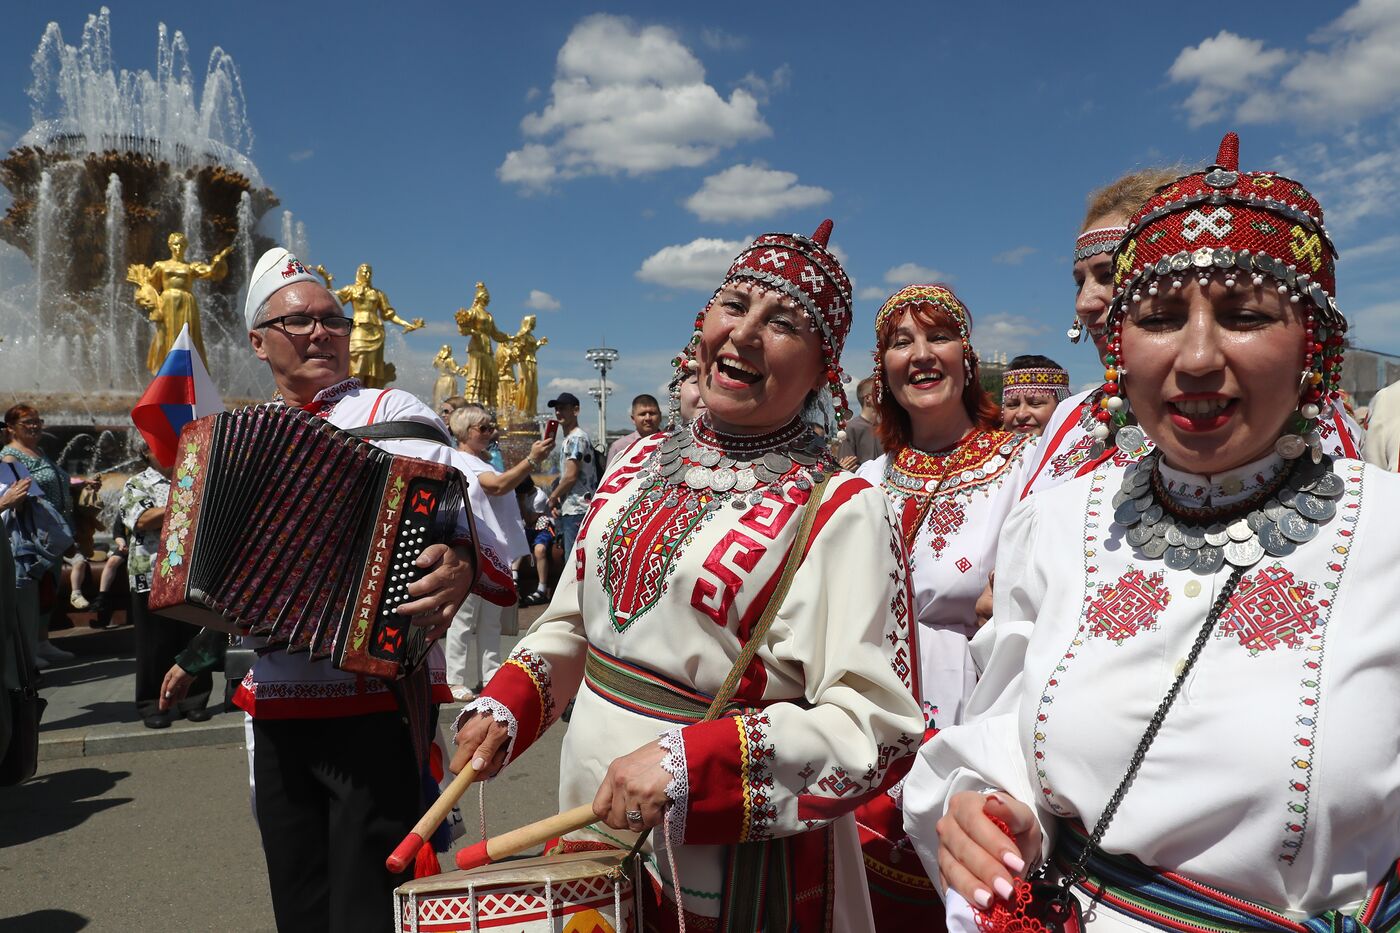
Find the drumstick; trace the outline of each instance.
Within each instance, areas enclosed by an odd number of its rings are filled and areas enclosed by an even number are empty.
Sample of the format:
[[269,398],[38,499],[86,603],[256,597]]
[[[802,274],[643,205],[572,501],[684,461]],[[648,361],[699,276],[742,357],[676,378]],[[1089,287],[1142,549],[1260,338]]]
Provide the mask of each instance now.
[[457,852],[456,863],[459,869],[467,870],[489,864],[566,833],[578,830],[598,821],[591,804],[580,806],[480,842]]
[[463,794],[476,778],[476,771],[468,762],[436,801],[419,820],[412,830],[386,860],[386,867],[392,873],[397,874],[406,870],[416,857],[420,849],[446,818]]

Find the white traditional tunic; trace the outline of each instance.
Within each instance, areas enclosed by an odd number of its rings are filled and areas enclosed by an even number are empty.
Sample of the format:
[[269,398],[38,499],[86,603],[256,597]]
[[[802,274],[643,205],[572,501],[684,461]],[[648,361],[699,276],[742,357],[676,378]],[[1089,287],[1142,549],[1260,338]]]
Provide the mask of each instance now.
[[881,487],[894,504],[908,548],[915,616],[920,624],[918,638],[921,696],[928,728],[941,728],[961,721],[965,702],[979,676],[968,643],[976,632],[975,605],[994,569],[1000,530],[1025,485],[1036,447],[1032,436],[997,430],[975,430],[948,451],[928,453],[909,447],[862,465],[856,475]]
[[[872,925],[852,810],[890,785],[917,744],[922,725],[913,695],[907,575],[892,510],[879,490],[849,474],[834,474],[825,489],[805,555],[770,630],[738,687],[735,702],[746,712],[698,724],[768,602],[802,519],[812,471],[836,470],[829,458],[781,474],[781,480],[740,495],[715,497],[683,485],[659,485],[664,432],[639,441],[614,463],[595,494],[580,533],[579,559],[566,568],[554,600],[472,708],[486,708],[510,727],[509,762],[519,756],[578,697],[560,760],[560,808],[591,802],[611,762],[663,735],[671,784],[670,837],[675,844],[683,906],[695,928],[709,930],[731,897],[756,901],[761,866],[745,856],[768,849],[734,845],[785,838],[790,898],[800,930],[863,931]],[[675,898],[673,880],[657,830],[645,851],[649,876]],[[572,845],[631,846],[635,836],[599,827],[579,834]],[[861,554],[861,570],[852,572],[851,554]]]
[[[1400,565],[1400,538],[1392,529],[1400,507],[1400,479],[1351,459],[1333,465],[1345,484],[1333,518],[1318,525],[1316,536],[1280,559],[1268,555],[1246,571],[1103,839],[1102,849],[1282,911],[1296,919],[1360,903],[1400,853],[1400,639],[1395,568]],[[941,732],[923,748],[904,787],[906,825],[928,870],[937,878],[937,821],[952,793],[997,788],[1033,806],[1046,834],[1043,856],[1052,850],[1059,817],[1095,825],[1232,569],[1228,563],[1210,575],[1171,568],[1128,545],[1111,504],[1126,468],[1106,465],[1094,473],[1021,502],[1005,525],[998,559],[993,662],[1021,670],[1007,694],[971,723]],[[1286,466],[1273,456],[1222,475],[1202,478],[1162,468],[1167,493],[1181,506],[1226,506],[1249,498]],[[1152,929],[1102,903],[1087,924],[1094,930]],[[951,897],[950,929],[972,929],[965,902]]]
[[[1094,438],[1091,432],[1096,423],[1092,415],[1101,398],[1101,389],[1097,387],[1070,397],[1057,406],[1041,437],[1038,456],[1022,495],[1026,495],[1056,486],[1078,476],[1086,475],[1106,463],[1122,466],[1140,459],[1155,447],[1149,438],[1135,451],[1124,452],[1111,445],[1105,450]],[[1339,405],[1330,416],[1319,419],[1318,426],[1324,452],[1335,458],[1359,459],[1363,456],[1365,433]]]

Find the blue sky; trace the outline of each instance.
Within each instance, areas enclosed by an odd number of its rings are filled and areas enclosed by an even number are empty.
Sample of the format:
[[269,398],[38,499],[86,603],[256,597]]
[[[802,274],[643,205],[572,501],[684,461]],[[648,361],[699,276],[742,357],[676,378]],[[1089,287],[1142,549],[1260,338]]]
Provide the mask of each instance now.
[[[606,342],[622,351],[613,425],[624,425],[625,402],[634,392],[656,390],[691,321],[742,239],[769,230],[809,231],[827,215],[860,297],[845,364],[854,374],[868,371],[873,315],[883,297],[908,281],[935,276],[950,281],[974,313],[974,343],[982,353],[1045,352],[1069,366],[1077,384],[1096,376],[1092,351],[1065,342],[1073,301],[1069,258],[1088,190],[1131,168],[1166,161],[1206,162],[1226,128],[1241,132],[1243,168],[1288,170],[1319,193],[1341,252],[1339,297],[1361,345],[1400,352],[1400,299],[1395,295],[1400,179],[1400,0],[1366,0],[1353,6],[1270,2],[1089,5],[1011,3],[595,5],[548,3],[109,3],[118,66],[153,69],[158,21],[184,32],[197,74],[216,44],[238,61],[254,140],[251,154],[267,183],[306,226],[311,256],[345,280],[365,260],[402,315],[428,318],[429,327],[395,347],[400,371],[423,370],[440,343],[461,344],[450,321],[478,278],[488,282],[498,323],[507,330],[533,310],[551,344],[541,352],[542,387],[576,388],[592,373],[582,350]],[[55,18],[72,44],[95,5],[65,2],[11,5],[0,41],[0,144],[8,145],[29,126],[29,61],[46,22]]]

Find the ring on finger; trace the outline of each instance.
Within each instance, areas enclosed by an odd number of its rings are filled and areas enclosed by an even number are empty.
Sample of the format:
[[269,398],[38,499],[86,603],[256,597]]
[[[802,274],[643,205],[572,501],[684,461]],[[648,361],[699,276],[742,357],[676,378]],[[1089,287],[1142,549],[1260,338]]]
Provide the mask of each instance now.
[[624,815],[629,824],[642,822],[643,816],[641,809],[632,809],[626,811]]

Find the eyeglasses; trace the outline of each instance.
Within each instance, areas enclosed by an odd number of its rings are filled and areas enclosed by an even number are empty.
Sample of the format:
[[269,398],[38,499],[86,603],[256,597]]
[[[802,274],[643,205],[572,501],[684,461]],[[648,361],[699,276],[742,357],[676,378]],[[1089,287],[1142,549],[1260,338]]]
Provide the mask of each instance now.
[[34,418],[17,421],[17,424],[27,427],[42,427],[46,424],[43,418]]
[[291,336],[307,336],[313,333],[315,326],[319,323],[327,333],[336,336],[344,336],[349,334],[353,327],[353,319],[340,315],[328,316],[319,318],[304,314],[290,314],[267,320],[255,326],[260,327],[278,326]]
[[477,426],[475,429],[484,434],[497,432],[499,429],[498,425],[493,423],[489,423]]

